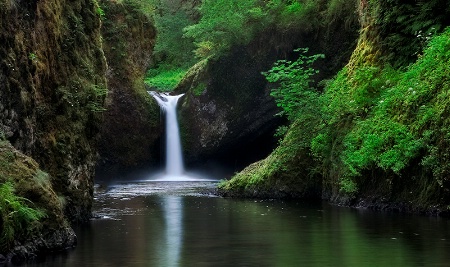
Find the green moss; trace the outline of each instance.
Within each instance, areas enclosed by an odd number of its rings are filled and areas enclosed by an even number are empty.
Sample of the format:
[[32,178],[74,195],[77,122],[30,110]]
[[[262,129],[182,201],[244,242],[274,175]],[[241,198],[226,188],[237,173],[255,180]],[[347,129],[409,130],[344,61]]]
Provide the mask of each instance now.
[[308,142],[302,138],[306,136],[301,133],[300,124],[296,122],[292,126],[277,148],[266,158],[250,165],[242,171],[233,176],[231,180],[223,182],[219,185],[219,190],[223,195],[258,197],[318,197],[321,181],[311,168],[313,163],[308,155]]
[[206,89],[206,84],[204,83],[200,83],[196,85],[192,90],[193,94],[197,96],[203,95],[202,94]]

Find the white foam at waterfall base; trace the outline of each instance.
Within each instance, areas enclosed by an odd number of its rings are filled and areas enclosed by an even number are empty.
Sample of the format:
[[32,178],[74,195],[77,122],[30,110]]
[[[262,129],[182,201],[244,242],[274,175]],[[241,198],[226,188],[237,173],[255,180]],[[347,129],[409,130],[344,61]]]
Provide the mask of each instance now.
[[199,174],[190,172],[185,172],[185,174],[181,175],[173,175],[167,174],[164,172],[160,172],[150,176],[146,181],[167,182],[188,182],[193,181],[191,182],[199,181],[197,182],[204,181],[217,181],[217,179],[213,179],[208,177],[204,175]]
[[165,113],[166,135],[166,164],[164,172],[153,175],[148,179],[151,181],[199,181],[212,180],[197,174],[185,172],[180,137],[176,109],[178,101],[184,94],[173,96],[168,93],[161,93],[153,91],[147,92],[157,101],[161,109]]

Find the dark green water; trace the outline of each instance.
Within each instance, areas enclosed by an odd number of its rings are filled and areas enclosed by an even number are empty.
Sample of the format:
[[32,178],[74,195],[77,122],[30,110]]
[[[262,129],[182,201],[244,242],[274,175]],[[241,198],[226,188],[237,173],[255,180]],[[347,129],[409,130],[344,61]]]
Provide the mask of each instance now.
[[77,229],[78,247],[64,254],[49,259],[43,264],[30,266],[217,266],[440,266],[450,266],[450,242],[449,221],[445,219],[377,212],[336,207],[323,203],[314,204],[298,201],[265,201],[225,199],[197,192],[212,187],[212,183],[153,183],[122,184],[108,191],[96,194],[95,211],[99,218],[91,221],[90,226]]

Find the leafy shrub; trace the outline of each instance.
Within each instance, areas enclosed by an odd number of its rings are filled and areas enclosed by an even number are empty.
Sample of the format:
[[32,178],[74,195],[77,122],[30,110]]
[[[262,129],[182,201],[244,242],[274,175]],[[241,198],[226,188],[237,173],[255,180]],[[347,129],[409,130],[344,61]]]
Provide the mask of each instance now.
[[275,99],[277,105],[283,109],[279,115],[287,115],[288,119],[292,121],[296,120],[301,116],[309,116],[306,114],[316,113],[318,97],[318,92],[313,86],[313,76],[318,73],[318,70],[313,69],[312,65],[318,58],[324,58],[324,54],[320,54],[307,56],[308,48],[295,49],[294,52],[300,52],[299,57],[296,61],[282,60],[278,60],[269,71],[262,73],[270,83],[275,83],[277,87],[271,90],[271,94]]
[[[186,26],[184,36],[193,39],[197,47],[195,51],[196,55],[201,58],[212,57],[217,57],[227,52],[231,47],[248,44],[257,34],[269,29],[274,29],[279,32],[287,32],[291,30],[301,28],[305,32],[326,25],[333,20],[335,20],[337,15],[343,13],[343,10],[353,10],[355,6],[355,1],[329,0],[303,0],[299,1],[285,0],[271,0],[267,1],[249,0],[245,1],[235,0],[204,0],[200,8],[201,18],[197,24]],[[354,16],[350,16],[350,22]]]
[[262,18],[261,12],[256,12],[256,0],[249,0],[245,1],[235,0],[204,0],[200,8],[200,12],[202,16],[199,23],[188,26],[184,29],[186,37],[193,38],[198,46],[195,54],[199,57],[207,57],[213,55],[218,55],[227,50],[233,45],[238,44],[244,44],[250,41],[253,31],[252,27],[247,27],[246,23],[249,18],[255,19]]
[[426,48],[430,37],[436,34],[441,33],[445,26],[450,24],[450,7],[445,0],[413,1],[409,3],[399,0],[387,0],[385,1],[373,1],[377,8],[375,9],[376,25],[379,29],[379,34],[383,41],[383,50],[385,50],[386,57],[389,62],[396,67],[405,66],[417,60],[417,56],[421,54],[424,48]]

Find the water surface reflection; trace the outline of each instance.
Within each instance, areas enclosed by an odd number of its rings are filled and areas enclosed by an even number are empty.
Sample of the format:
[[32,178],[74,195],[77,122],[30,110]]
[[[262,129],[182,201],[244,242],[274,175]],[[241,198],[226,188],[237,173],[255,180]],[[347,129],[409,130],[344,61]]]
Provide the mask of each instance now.
[[93,220],[88,228],[77,229],[79,240],[77,248],[63,256],[58,256],[39,266],[223,266],[405,266],[447,266],[450,261],[450,243],[449,220],[443,219],[384,213],[335,207],[327,204],[301,202],[240,200],[226,199],[198,194],[199,188],[191,190],[181,186],[175,190],[165,190],[165,185],[147,185],[146,194],[140,194],[145,185],[140,184],[137,191],[134,185],[124,185],[98,195],[95,205],[96,212],[101,219]]
[[164,215],[165,221],[165,246],[163,243],[159,252],[163,260],[158,266],[179,266],[180,260],[180,255],[182,247],[183,231],[183,217],[182,200],[180,196],[168,196],[162,198],[162,210]]

